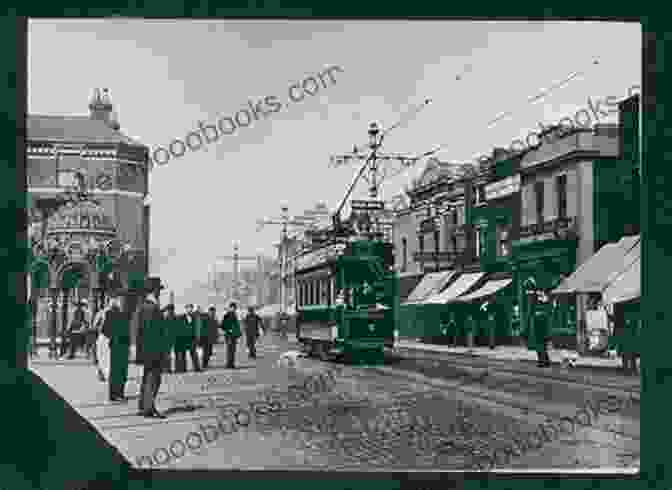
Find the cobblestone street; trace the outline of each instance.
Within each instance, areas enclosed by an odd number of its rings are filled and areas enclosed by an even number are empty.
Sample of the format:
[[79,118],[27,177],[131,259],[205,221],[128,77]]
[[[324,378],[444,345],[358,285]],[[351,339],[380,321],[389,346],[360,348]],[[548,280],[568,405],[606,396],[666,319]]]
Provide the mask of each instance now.
[[[557,430],[559,418],[574,416],[581,407],[581,401],[608,396],[581,385],[554,381],[526,381],[537,389],[523,390],[524,380],[518,375],[515,384],[498,373],[464,380],[430,378],[393,367],[352,367],[303,359],[296,375],[276,365],[281,352],[296,349],[295,343],[268,336],[260,341],[260,356],[255,362],[241,352],[237,370],[224,370],[223,346],[217,345],[214,367],[204,373],[190,373],[178,380],[176,375],[165,375],[158,404],[170,416],[164,421],[148,421],[136,415],[136,399],[140,370],[133,365],[127,393],[131,398],[129,404],[113,405],[104,402],[107,385],[94,381],[93,368],[80,359],[66,363],[34,361],[32,368],[67,399],[137,466],[148,466],[148,457],[155,456],[154,466],[180,468],[300,469],[323,468],[348,470],[417,469],[499,469],[600,468],[623,469],[639,466],[639,405],[637,401],[617,413],[601,414],[584,427],[577,423],[575,432]],[[308,377],[329,371],[335,374],[329,390],[306,395],[300,400],[287,389]],[[172,459],[166,449],[176,441],[184,441],[191,432],[218,431],[218,435],[204,438],[210,442]],[[221,430],[223,415],[239,409],[249,411],[238,419],[242,425]],[[536,433],[540,423],[554,420],[556,429],[549,429],[546,438]],[[250,408],[250,402],[269,401],[271,409]],[[73,384],[76,375],[89,381]],[[611,390],[612,396],[625,397]]]

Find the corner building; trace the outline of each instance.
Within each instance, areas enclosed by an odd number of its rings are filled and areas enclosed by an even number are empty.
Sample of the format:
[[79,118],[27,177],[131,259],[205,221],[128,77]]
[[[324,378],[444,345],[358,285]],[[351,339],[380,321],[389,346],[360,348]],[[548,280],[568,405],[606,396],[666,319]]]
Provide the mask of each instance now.
[[[122,133],[107,90],[96,89],[89,100],[89,115],[43,115],[31,114],[27,116],[27,181],[29,219],[33,244],[33,254],[47,258],[49,266],[49,285],[37,293],[36,317],[38,337],[47,337],[54,330],[59,331],[69,320],[73,301],[86,298],[94,311],[101,306],[104,299],[102,293],[104,278],[97,274],[95,256],[98,250],[111,241],[124,252],[115,262],[112,267],[121,286],[129,289],[148,275],[150,208],[148,204],[148,147]],[[86,189],[87,198],[83,202],[67,203],[62,199],[77,187],[78,172],[85,177],[78,185]],[[124,298],[128,303],[138,299]],[[134,309],[133,305],[127,303],[126,307]]]

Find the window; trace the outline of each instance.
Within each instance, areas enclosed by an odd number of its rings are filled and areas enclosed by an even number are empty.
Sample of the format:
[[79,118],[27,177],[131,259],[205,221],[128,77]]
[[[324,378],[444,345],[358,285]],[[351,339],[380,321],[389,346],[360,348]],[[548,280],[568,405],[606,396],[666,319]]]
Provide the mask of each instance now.
[[567,218],[567,175],[563,174],[556,177],[557,212],[559,218]]
[[438,254],[440,250],[440,232],[441,231],[438,230],[434,231],[434,244],[435,252]]
[[457,253],[458,249],[458,243],[457,238],[454,234],[451,238],[452,246],[452,251],[455,253]]
[[509,229],[508,225],[498,224],[497,227],[497,255],[501,257],[505,257],[510,255],[510,251],[508,239],[509,237]]
[[542,224],[544,220],[544,181],[534,183],[534,187],[536,210],[536,216],[537,224]]
[[407,259],[408,249],[407,238],[403,236],[402,241],[402,272],[405,272],[407,268]]
[[419,235],[418,237],[419,243],[419,249],[420,253],[424,252],[424,237],[423,235]]

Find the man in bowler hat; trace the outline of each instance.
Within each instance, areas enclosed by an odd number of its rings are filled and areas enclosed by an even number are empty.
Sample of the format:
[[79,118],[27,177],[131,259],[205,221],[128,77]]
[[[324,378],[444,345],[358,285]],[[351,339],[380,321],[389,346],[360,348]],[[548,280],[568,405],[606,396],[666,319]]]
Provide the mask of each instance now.
[[142,358],[143,368],[142,382],[139,403],[139,415],[154,418],[166,418],[163,414],[159,413],[155,405],[155,399],[161,383],[161,377],[165,355],[169,347],[169,337],[168,322],[163,319],[158,305],[149,294],[142,309],[142,328],[143,332],[142,339],[143,354]]
[[110,340],[110,366],[109,389],[109,400],[114,402],[121,401],[128,401],[124,395],[124,390],[128,375],[128,367],[130,348],[130,335],[129,320],[127,312],[122,311],[119,294],[114,294],[111,300],[111,306],[105,317],[103,328],[103,332]]

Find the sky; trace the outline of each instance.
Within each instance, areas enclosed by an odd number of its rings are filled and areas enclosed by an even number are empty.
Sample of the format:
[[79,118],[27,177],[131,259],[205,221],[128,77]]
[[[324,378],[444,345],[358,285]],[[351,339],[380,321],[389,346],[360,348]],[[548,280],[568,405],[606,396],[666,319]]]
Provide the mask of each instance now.
[[[636,23],[608,22],[385,21],[227,20],[144,20],[140,19],[30,20],[28,38],[28,112],[44,114],[86,114],[93,87],[108,87],[123,132],[153,150],[198,129],[198,123],[213,124],[221,117],[232,116],[267,96],[276,96],[284,107],[233,132],[152,170],[150,177],[151,221],[150,246],[159,257],[150,258],[152,273],[160,275],[178,301],[195,301],[192,283],[206,279],[217,257],[231,254],[234,241],[239,242],[241,254],[272,253],[281,231],[276,225],[257,230],[257,219],[278,217],[283,202],[295,216],[323,201],[333,210],[341,203],[358,167],[329,168],[330,156],[348,153],[354,146],[366,143],[369,123],[376,121],[385,129],[402,120],[406,121],[387,135],[382,151],[413,156],[438,147],[438,159],[465,163],[511,141],[589,107],[588,100],[623,99],[633,86],[641,86],[641,26]],[[313,96],[305,94],[302,101],[289,103],[289,87],[334,66],[341,68]],[[382,185],[382,199],[390,199],[422,171],[424,160]],[[569,78],[568,82],[534,103],[527,99]],[[367,184],[362,181],[351,197],[366,198]],[[405,117],[428,98],[432,102],[410,117]],[[601,116],[600,122],[617,122],[616,115]],[[510,113],[493,125],[487,124],[502,113]],[[218,269],[232,268],[230,263],[219,262]]]

